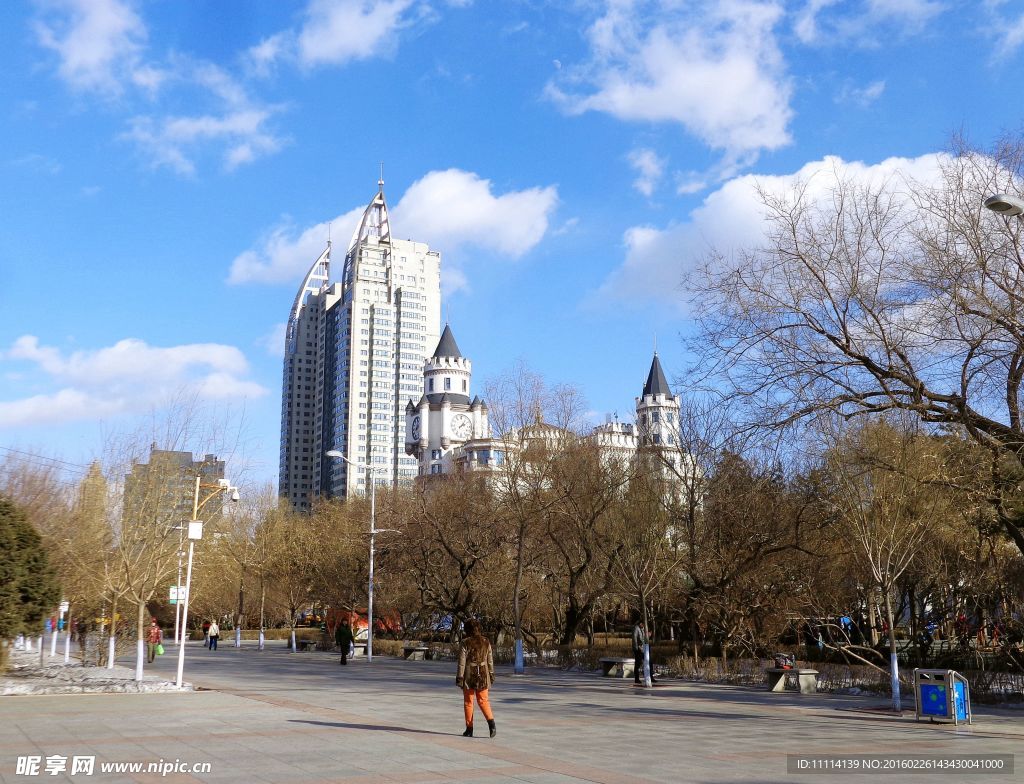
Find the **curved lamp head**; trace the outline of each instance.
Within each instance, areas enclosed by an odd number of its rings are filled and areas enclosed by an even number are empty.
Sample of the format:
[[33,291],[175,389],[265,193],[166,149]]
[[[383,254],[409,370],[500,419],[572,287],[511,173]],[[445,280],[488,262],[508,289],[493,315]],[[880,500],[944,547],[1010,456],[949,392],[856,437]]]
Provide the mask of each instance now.
[[983,206],[993,211],[1006,216],[1016,216],[1024,213],[1024,200],[1016,196],[1005,194],[998,194],[988,198],[983,202]]
[[233,488],[230,494],[230,501],[236,503],[240,501],[240,496],[239,492],[237,488]]

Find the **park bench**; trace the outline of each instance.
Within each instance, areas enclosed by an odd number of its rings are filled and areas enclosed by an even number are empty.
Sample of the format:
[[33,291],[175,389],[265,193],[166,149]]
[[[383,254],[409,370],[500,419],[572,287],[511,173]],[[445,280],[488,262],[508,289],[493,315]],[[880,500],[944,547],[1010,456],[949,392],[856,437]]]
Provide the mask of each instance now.
[[633,676],[634,672],[635,662],[634,658],[618,657],[605,657],[600,659],[603,677],[614,677],[627,678]]
[[297,650],[301,652],[302,651],[313,650],[316,648],[316,641],[307,639],[297,639],[296,644]]
[[403,658],[407,660],[424,660],[428,657],[429,649],[427,646],[411,645],[403,647]]
[[766,672],[769,689],[773,692],[781,692],[785,691],[787,679],[794,680],[801,694],[812,694],[817,692],[817,670],[797,668],[768,668]]

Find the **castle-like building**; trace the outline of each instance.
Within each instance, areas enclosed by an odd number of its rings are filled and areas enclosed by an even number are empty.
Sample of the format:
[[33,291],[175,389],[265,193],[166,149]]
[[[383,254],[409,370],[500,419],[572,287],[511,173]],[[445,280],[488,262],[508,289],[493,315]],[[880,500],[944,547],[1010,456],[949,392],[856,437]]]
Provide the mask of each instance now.
[[[330,241],[310,268],[296,294],[288,319],[283,366],[279,482],[279,494],[297,510],[309,510],[318,499],[366,493],[370,474],[376,484],[403,485],[423,476],[496,468],[505,457],[515,433],[492,434],[485,401],[471,396],[472,362],[462,355],[449,326],[440,332],[440,254],[425,243],[394,238],[381,180],[347,246],[340,280],[331,280],[332,245]],[[606,449],[627,454],[647,445],[675,449],[679,403],[670,391],[656,354],[642,394],[636,401],[636,425],[611,422],[594,429],[589,437]]]
[[[425,362],[423,372],[423,392],[417,403],[409,399],[405,408],[405,453],[418,459],[418,477],[482,470],[492,470],[502,465],[510,449],[531,437],[546,438],[557,437],[557,428],[537,422],[534,434],[491,434],[487,404],[477,396],[471,398],[472,364],[460,351],[450,327],[446,325],[433,355]],[[640,448],[653,448],[678,453],[679,399],[672,394],[656,352],[642,392],[636,399],[636,424],[611,421],[594,428],[588,436],[603,450],[627,459]]]

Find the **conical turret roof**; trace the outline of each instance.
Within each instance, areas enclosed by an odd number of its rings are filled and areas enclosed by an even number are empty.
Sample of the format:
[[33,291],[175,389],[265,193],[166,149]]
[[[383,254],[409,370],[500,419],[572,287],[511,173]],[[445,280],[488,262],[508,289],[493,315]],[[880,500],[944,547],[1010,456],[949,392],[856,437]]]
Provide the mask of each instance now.
[[658,357],[657,353],[655,353],[648,377],[643,390],[643,395],[656,395],[661,394],[672,398],[672,393],[667,381]]
[[449,325],[446,324],[445,328],[435,351],[432,358],[448,357],[457,358],[462,358],[462,356]]

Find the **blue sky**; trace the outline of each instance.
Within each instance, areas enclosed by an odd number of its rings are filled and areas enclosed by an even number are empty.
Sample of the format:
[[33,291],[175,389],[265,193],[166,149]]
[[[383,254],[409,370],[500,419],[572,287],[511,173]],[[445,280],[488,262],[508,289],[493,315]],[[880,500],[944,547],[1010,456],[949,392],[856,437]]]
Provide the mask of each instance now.
[[110,434],[183,394],[244,419],[243,456],[249,480],[276,480],[283,323],[297,287],[330,233],[346,244],[356,215],[373,195],[382,160],[394,235],[425,241],[442,253],[446,311],[478,386],[522,359],[552,382],[578,384],[595,418],[630,414],[649,367],[655,334],[664,367],[684,387],[688,358],[679,337],[693,329],[680,279],[713,245],[728,252],[760,237],[754,186],[785,187],[824,168],[869,180],[899,171],[927,180],[955,131],[983,144],[1021,125],[1024,13],[1013,3],[900,0],[761,2],[466,0],[311,0],[307,2],[44,0],[2,4],[0,18],[0,447],[39,452],[75,463],[90,460]]

